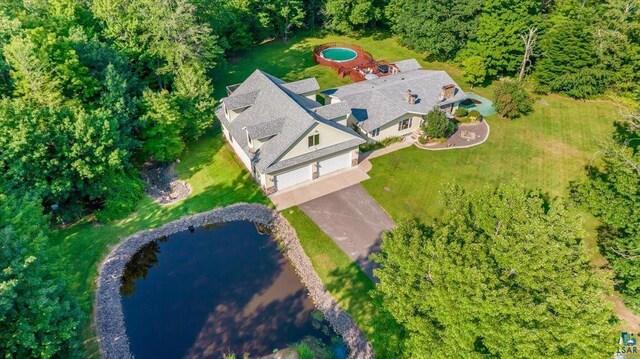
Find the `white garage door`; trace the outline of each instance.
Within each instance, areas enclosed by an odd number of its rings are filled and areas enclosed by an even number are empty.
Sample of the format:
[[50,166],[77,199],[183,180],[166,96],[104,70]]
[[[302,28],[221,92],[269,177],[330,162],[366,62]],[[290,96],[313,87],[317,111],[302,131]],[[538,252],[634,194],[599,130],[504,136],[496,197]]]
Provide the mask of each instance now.
[[311,164],[307,166],[303,167],[286,172],[275,176],[275,181],[277,190],[282,190],[287,188],[301,183],[312,179],[312,169]]
[[330,158],[325,160],[319,161],[319,175],[321,176],[343,169],[351,167],[351,152],[347,152],[347,153]]

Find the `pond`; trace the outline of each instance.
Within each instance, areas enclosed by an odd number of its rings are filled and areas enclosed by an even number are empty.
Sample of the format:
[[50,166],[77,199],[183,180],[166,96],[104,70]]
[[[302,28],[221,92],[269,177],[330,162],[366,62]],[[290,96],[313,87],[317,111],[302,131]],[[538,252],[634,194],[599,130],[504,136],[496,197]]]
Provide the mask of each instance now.
[[327,344],[336,337],[315,310],[314,306],[293,267],[280,251],[276,242],[267,234],[261,234],[253,222],[237,221],[179,233],[149,243],[134,255],[126,267],[121,288],[123,310],[131,352],[137,359],[152,358],[219,358],[228,353],[249,353],[251,357],[265,355],[312,335]]

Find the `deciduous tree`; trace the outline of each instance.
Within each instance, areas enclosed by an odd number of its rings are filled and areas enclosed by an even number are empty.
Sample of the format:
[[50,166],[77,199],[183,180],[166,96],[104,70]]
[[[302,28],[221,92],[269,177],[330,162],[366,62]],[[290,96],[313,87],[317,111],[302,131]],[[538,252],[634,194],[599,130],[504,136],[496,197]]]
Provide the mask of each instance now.
[[6,358],[77,358],[79,322],[79,311],[76,303],[68,293],[65,284],[47,253],[42,247],[47,238],[48,219],[43,215],[41,207],[37,201],[0,194],[0,351]]
[[382,266],[373,273],[381,280],[376,291],[382,295],[384,307],[407,329],[409,336],[406,344],[407,356],[415,358],[544,358],[557,357],[580,358],[602,358],[610,356],[614,349],[616,333],[615,319],[611,304],[605,301],[603,278],[592,268],[582,240],[581,222],[567,210],[566,204],[558,200],[546,201],[540,193],[528,191],[514,184],[505,185],[472,193],[455,186],[443,194],[444,213],[433,227],[426,227],[411,221],[403,221],[393,230],[383,236],[382,252],[374,258]]
[[384,10],[393,32],[399,35],[403,44],[418,51],[427,53],[437,58],[444,59],[454,57],[473,35],[477,26],[477,20],[481,7],[481,2],[477,0],[466,0],[453,2],[440,0],[417,1],[409,0],[391,0]]

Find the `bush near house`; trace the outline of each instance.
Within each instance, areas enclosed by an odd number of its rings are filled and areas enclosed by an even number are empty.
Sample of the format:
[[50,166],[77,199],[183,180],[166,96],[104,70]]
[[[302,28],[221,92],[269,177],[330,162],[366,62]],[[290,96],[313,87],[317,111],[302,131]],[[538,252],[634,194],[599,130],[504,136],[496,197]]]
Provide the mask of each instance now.
[[435,108],[425,115],[422,130],[427,137],[432,138],[442,138],[446,137],[449,127],[449,121],[444,112],[439,109]]
[[468,115],[469,113],[470,112],[466,109],[461,107],[458,107],[454,112],[454,116],[459,117],[464,117]]
[[361,153],[364,153],[372,151],[390,146],[390,145],[395,143],[402,142],[403,138],[399,136],[395,136],[393,137],[389,137],[384,139],[380,141],[375,142],[367,143],[360,145],[359,149]]
[[497,112],[505,118],[513,119],[529,113],[532,111],[534,101],[520,83],[508,81],[498,83],[494,89],[495,99],[494,105]]

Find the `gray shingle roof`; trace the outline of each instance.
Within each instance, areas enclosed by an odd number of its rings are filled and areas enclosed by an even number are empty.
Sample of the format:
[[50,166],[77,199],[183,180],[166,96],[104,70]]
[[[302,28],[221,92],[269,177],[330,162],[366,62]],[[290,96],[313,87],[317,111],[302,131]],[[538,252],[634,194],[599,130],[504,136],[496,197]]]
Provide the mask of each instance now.
[[[425,114],[435,107],[441,107],[467,98],[467,96],[445,71],[420,70],[403,72],[375,79],[360,82],[322,91],[321,93],[347,102],[350,106],[355,117],[360,121],[359,126],[369,132],[408,113],[419,115]],[[451,84],[455,84],[455,93],[453,97],[443,101],[440,97],[442,87]],[[409,104],[406,99],[407,89],[416,97],[416,104]]]
[[416,59],[408,59],[400,61],[394,63],[400,72],[412,71],[413,70],[421,69],[422,67],[418,62]]
[[[320,104],[296,93],[285,87],[285,82],[266,73],[256,70],[228,97],[222,101],[234,101],[233,97],[240,96],[245,97],[249,94],[256,93],[254,103],[230,122],[225,118],[223,109],[218,108],[216,114],[240,146],[251,159],[257,169],[263,173],[268,173],[273,170],[270,168],[306,131],[319,122],[327,124],[352,135],[360,141],[364,142],[353,130],[333,122],[313,112],[314,108],[320,107]],[[251,132],[253,139],[262,136],[274,136],[267,141],[253,154],[248,148],[246,132]]]
[[349,104],[345,101],[318,107],[314,108],[314,112],[320,116],[329,119],[333,119],[348,115],[351,111]]
[[315,78],[308,78],[301,80],[297,81],[283,84],[283,87],[297,94],[302,94],[319,90],[320,86]]
[[225,105],[226,108],[230,110],[234,110],[248,107],[252,105],[257,97],[258,91],[254,91],[252,92],[244,93],[229,97],[223,99],[222,101]]
[[272,121],[266,121],[246,128],[248,134],[250,138],[259,140],[274,136],[282,131],[282,127],[286,122],[286,118],[280,118]]

